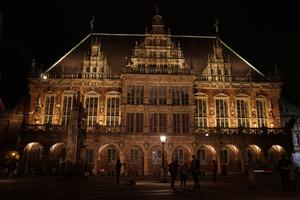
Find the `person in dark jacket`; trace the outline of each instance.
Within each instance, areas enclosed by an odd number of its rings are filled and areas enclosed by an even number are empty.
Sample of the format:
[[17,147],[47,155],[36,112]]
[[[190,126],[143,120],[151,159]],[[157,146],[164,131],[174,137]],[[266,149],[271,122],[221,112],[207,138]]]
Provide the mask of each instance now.
[[196,189],[200,190],[199,176],[200,174],[200,162],[198,158],[197,159],[195,155],[193,155],[192,158],[191,167],[191,171],[194,183],[194,189],[195,189],[198,190]]
[[174,188],[175,180],[178,173],[178,168],[179,166],[178,161],[176,158],[175,161],[172,162],[168,165],[170,174],[171,174],[171,187]]

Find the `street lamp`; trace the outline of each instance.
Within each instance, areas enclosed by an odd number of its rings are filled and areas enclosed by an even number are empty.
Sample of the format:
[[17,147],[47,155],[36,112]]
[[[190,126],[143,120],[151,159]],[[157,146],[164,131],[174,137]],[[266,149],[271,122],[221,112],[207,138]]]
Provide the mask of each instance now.
[[161,137],[160,135],[160,139],[162,146],[162,180],[160,181],[164,182],[168,182],[167,181],[165,177],[165,172],[164,157],[164,145],[166,141],[166,136],[162,135]]

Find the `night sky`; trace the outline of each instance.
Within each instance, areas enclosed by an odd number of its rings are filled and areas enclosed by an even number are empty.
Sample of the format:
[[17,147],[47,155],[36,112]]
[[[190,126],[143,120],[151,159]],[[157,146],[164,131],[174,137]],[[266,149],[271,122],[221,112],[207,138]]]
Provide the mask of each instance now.
[[300,106],[300,84],[298,72],[300,67],[299,49],[300,45],[299,11],[296,1],[254,1],[208,1],[196,1],[186,0],[181,2],[177,1],[156,0],[148,1],[144,0],[134,1],[110,1],[104,4],[102,0],[94,1],[57,1],[53,0],[27,1],[4,0],[2,7],[3,17],[2,49],[1,68],[1,97],[8,108],[12,108],[26,92],[26,73],[30,67],[32,58],[35,58],[37,65],[42,65],[45,70],[89,33],[89,22],[94,14],[96,18],[95,27],[95,32],[112,33],[144,33],[146,25],[150,26],[152,17],[155,13],[154,4],[157,2],[160,9],[160,13],[165,19],[166,26],[170,27],[172,34],[197,35],[214,35],[213,23],[215,18],[219,19],[220,38],[254,66],[266,74],[276,63],[284,82],[282,94],[283,98],[295,104]]

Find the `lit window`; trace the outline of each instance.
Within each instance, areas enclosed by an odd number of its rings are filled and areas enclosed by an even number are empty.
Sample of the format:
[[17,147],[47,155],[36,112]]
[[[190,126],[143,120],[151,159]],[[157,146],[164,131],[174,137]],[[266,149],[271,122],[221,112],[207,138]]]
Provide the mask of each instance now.
[[196,127],[207,127],[207,99],[205,98],[197,98],[199,99],[195,99],[195,121]]
[[119,103],[120,101],[120,97],[118,96],[107,96],[106,113],[106,126],[118,126],[120,121],[120,107]]
[[259,99],[257,100],[256,101],[257,116],[258,122],[258,127],[264,127],[262,126],[266,127],[266,116],[265,101],[263,99]]
[[238,126],[247,127],[249,127],[249,118],[248,103],[247,99],[238,99],[236,100],[237,114],[238,122]]
[[217,98],[215,102],[216,104],[216,123],[217,127],[229,127],[229,123],[228,106],[228,102],[226,98]]
[[44,120],[44,124],[52,124],[53,115],[54,101],[54,95],[52,94],[47,94],[45,97],[45,111]]
[[68,125],[70,124],[71,116],[72,107],[73,101],[73,95],[71,94],[65,94],[67,95],[63,95],[62,112],[62,123],[60,124],[64,125]]
[[98,99],[99,99],[97,95],[89,95],[91,96],[86,96],[85,106],[87,114],[87,126],[93,126],[97,124],[98,118]]

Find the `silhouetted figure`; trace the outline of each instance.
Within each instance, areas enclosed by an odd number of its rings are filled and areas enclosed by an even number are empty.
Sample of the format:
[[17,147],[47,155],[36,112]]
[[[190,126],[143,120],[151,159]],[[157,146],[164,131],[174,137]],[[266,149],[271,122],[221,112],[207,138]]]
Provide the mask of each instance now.
[[117,184],[119,184],[120,174],[122,165],[123,165],[120,161],[120,159],[117,159],[116,164],[116,172],[117,180]]
[[180,166],[179,171],[179,172],[181,179],[181,186],[186,186],[186,182],[188,175],[188,166],[186,162],[185,162]]
[[196,189],[200,190],[199,176],[200,174],[200,163],[199,159],[196,158],[194,154],[192,157],[193,159],[191,163],[191,172],[193,177],[194,185],[194,189]]
[[217,168],[217,164],[216,160],[211,161],[213,162],[212,168],[213,176],[213,182],[216,182],[216,178],[217,170],[218,166]]
[[178,173],[178,168],[179,166],[177,158],[176,160],[171,162],[168,166],[168,169],[171,175],[171,187],[174,188],[175,180]]
[[286,157],[285,155],[282,155],[281,159],[278,162],[277,168],[277,172],[278,172],[281,178],[282,188],[282,190],[289,190],[289,168],[290,162]]

